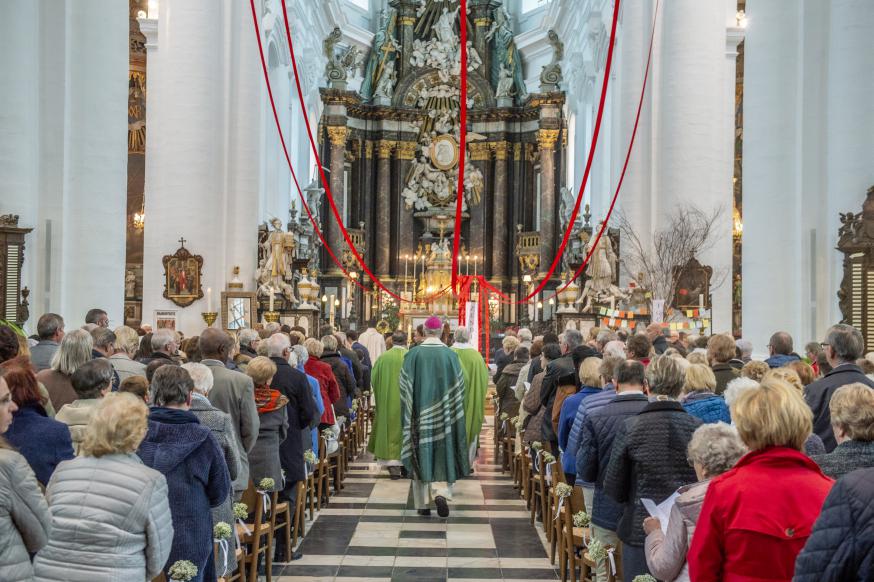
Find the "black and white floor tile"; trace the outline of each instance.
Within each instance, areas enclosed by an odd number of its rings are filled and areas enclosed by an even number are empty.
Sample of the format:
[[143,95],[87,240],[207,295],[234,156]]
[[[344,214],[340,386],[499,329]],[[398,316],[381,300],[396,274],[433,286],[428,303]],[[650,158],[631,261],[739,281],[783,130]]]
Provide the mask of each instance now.
[[319,512],[300,547],[305,557],[290,564],[274,566],[274,580],[281,582],[312,581],[409,581],[424,582],[454,580],[556,580],[558,575],[548,559],[541,526],[530,525],[529,515],[509,476],[493,465],[492,420],[488,417],[480,439],[482,445],[473,476],[455,483],[448,519],[440,519],[432,508],[432,517],[420,517],[413,507],[409,480],[394,480],[365,454],[351,464],[344,490]]

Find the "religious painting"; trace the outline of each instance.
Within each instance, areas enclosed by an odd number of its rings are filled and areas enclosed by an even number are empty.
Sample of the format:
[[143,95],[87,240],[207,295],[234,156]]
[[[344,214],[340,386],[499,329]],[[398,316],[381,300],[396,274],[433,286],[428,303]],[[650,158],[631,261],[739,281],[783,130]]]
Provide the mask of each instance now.
[[233,291],[228,291],[221,294],[222,317],[222,324],[225,330],[232,331],[236,331],[247,328],[252,328],[255,322],[255,292]]
[[155,329],[169,329],[175,331],[176,329],[177,314],[176,310],[155,310],[154,313]]
[[201,285],[203,258],[199,255],[193,255],[184,246],[184,238],[179,240],[181,245],[174,255],[165,255],[162,260],[165,272],[165,286],[163,297],[184,308],[204,296]]
[[448,135],[441,135],[434,139],[431,145],[431,160],[435,167],[443,171],[447,171],[453,168],[458,164],[459,156],[459,147],[453,136]]
[[710,283],[713,272],[713,267],[702,265],[694,256],[682,267],[674,267],[674,274],[676,285],[676,290],[673,302],[673,307],[680,310],[695,309],[701,308],[710,309],[711,300],[710,293]]

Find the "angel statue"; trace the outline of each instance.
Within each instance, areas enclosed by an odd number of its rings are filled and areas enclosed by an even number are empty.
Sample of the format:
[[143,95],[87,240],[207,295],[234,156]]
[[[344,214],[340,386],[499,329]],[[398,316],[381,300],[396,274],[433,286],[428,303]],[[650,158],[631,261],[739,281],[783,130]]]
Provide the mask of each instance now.
[[393,36],[396,19],[396,13],[394,8],[390,8],[381,12],[380,17],[380,26],[374,37],[372,48],[365,70],[360,92],[363,100],[370,100],[381,77],[384,72],[385,64],[389,59],[398,48]]
[[495,12],[495,20],[485,37],[487,41],[494,40],[494,54],[491,64],[491,81],[496,87],[500,77],[500,70],[502,66],[508,68],[512,73],[513,84],[517,96],[523,100],[527,95],[522,69],[521,57],[515,42],[509,14],[504,6],[499,6]]
[[500,67],[496,91],[496,98],[512,98],[515,92],[514,85],[514,81],[511,70],[502,63]]
[[591,251],[591,256],[586,271],[587,279],[577,303],[584,303],[583,308],[584,313],[592,312],[595,301],[603,301],[611,297],[623,298],[626,294],[612,283],[617,270],[618,264],[618,258],[615,253],[609,236],[605,233],[599,240],[595,247],[596,236],[592,238],[586,247],[587,256]]
[[453,46],[458,42],[454,30],[454,26],[460,7],[460,6],[450,13],[448,8],[444,7],[441,15],[434,27],[434,31],[439,41],[446,44]]
[[395,62],[393,59],[387,61],[381,76],[375,90],[374,89],[373,97],[377,99],[385,99],[390,101],[392,97],[396,80]]

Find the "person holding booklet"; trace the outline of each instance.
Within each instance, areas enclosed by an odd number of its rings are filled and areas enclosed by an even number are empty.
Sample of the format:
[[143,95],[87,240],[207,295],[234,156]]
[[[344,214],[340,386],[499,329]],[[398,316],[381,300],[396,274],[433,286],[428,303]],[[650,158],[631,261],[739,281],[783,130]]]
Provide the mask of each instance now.
[[693,484],[680,487],[672,497],[668,498],[672,503],[664,502],[657,507],[649,498],[641,500],[651,515],[643,521],[643,528],[646,534],[645,546],[646,560],[650,573],[658,579],[667,582],[690,582],[686,557],[705,495],[711,479],[728,471],[747,451],[735,428],[723,422],[702,425],[696,429],[687,448],[687,457],[694,468],[699,481]]

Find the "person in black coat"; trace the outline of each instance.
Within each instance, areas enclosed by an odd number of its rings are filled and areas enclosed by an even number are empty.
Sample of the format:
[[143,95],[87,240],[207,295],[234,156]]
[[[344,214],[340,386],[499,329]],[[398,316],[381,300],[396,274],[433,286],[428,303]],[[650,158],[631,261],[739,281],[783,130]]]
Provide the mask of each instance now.
[[874,468],[855,470],[837,481],[825,501],[820,514],[804,547],[796,559],[794,582],[834,582],[869,581],[874,579]]
[[697,476],[687,460],[687,447],[693,433],[703,422],[687,413],[678,401],[686,376],[676,359],[658,355],[647,368],[648,389],[656,398],[635,416],[628,419],[619,427],[611,451],[611,456],[604,481],[604,490],[617,502],[624,505],[617,530],[618,536],[623,543],[622,558],[624,579],[628,582],[638,575],[649,574],[644,547],[646,537],[642,524],[648,513],[641,503],[641,498],[649,498],[658,504],[670,496],[681,486],[697,482]]
[[321,338],[324,349],[320,360],[330,366],[339,386],[340,392],[340,399],[334,405],[334,409],[335,415],[350,418],[350,412],[351,400],[355,395],[357,391],[357,385],[355,377],[341,357],[341,353],[337,350],[338,340],[334,335],[327,335]]
[[874,390],[862,384],[850,384],[837,389],[832,396],[830,403],[830,412],[832,425],[837,443],[836,448],[830,453],[810,456],[812,460],[817,463],[825,474],[833,479],[837,479],[856,469],[874,467]]
[[[622,506],[610,498],[604,490],[604,482],[616,433],[627,419],[636,415],[647,406],[649,402],[645,391],[645,369],[639,361],[621,361],[617,367],[614,374],[618,394],[613,401],[587,415],[581,428],[579,444],[576,459],[577,474],[582,481],[594,483],[594,496],[591,520],[593,537],[605,545],[618,546],[617,527],[622,510]],[[598,579],[607,577],[607,563],[597,564]]]
[[827,452],[834,450],[837,445],[831,423],[829,404],[832,396],[839,387],[854,383],[861,383],[874,389],[874,381],[868,378],[854,362],[861,356],[864,349],[864,340],[860,332],[853,327],[845,324],[838,324],[829,329],[826,342],[823,344],[825,355],[832,370],[819,380],[805,387],[804,397],[814,414],[813,430],[823,441]]
[[664,328],[659,323],[651,323],[646,329],[646,334],[652,344],[653,349],[657,355],[663,354],[669,347],[667,339],[664,334]]
[[[536,358],[532,360],[528,373],[527,381],[531,384],[535,375],[543,371],[541,364],[540,358]],[[549,344],[559,344],[559,337],[554,332],[548,332],[543,335],[541,344],[541,348]]]
[[[284,500],[294,500],[298,481],[306,479],[305,466],[303,456],[304,451],[303,430],[311,428],[318,423],[319,416],[306,375],[295,368],[289,361],[292,354],[290,342],[285,334],[275,334],[267,340],[268,355],[277,368],[271,385],[273,389],[280,391],[288,400],[287,406],[288,426],[286,439],[280,444],[279,453],[281,466],[285,473],[285,486],[278,496]],[[306,448],[310,447],[311,443],[306,443]]]

